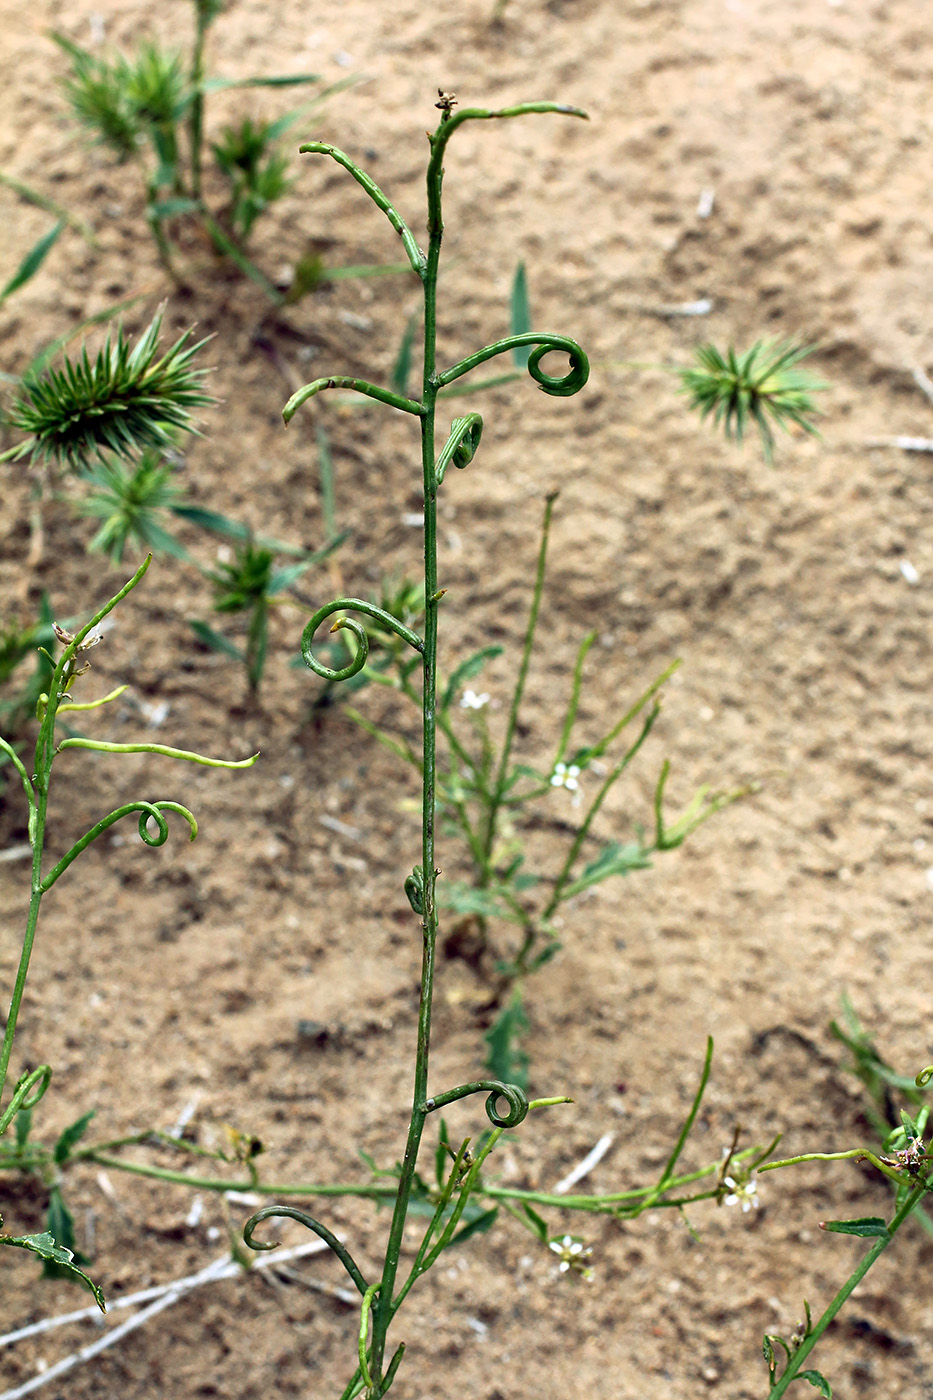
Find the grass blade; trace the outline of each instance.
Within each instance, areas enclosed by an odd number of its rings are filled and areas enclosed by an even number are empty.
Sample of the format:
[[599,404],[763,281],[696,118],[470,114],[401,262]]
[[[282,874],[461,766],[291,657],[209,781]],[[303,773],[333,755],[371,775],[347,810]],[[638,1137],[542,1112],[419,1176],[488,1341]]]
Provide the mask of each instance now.
[[34,276],[66,225],[66,219],[60,218],[58,222],[36,243],[23,259],[13,277],[0,292],[0,303],[25,284]]

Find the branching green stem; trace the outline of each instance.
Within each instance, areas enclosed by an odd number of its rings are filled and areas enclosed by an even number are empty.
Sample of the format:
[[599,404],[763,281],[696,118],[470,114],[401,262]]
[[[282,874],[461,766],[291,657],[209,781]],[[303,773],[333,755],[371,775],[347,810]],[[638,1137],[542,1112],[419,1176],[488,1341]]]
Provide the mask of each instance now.
[[496,836],[498,814],[507,789],[512,746],[517,726],[533,649],[544,585],[551,518],[557,493],[552,491],[546,498],[543,525],[537,561],[533,593],[519,670],[512,698],[496,777],[489,800],[484,837],[484,857],[481,877],[487,885],[491,875],[490,860]]
[[[801,1366],[833,1320],[921,1200],[928,1187],[921,1183],[906,1198],[887,1228],[887,1234],[879,1238],[837,1293],[821,1316],[788,1361],[785,1370],[769,1392],[768,1400],[779,1400],[799,1373]],[[771,1162],[771,1167],[784,1164]],[[838,1154],[842,1156],[849,1156],[854,1154]]]
[[[55,757],[63,748],[81,748],[110,753],[155,753],[208,766],[238,768],[251,766],[257,756],[241,761],[215,760],[199,754],[150,743],[123,744],[69,737],[56,746],[55,728],[59,710],[98,708],[120,693],[119,689],[100,700],[77,706],[66,698],[81,671],[80,657],[96,640],[95,628],[144,578],[152,559],[150,554],[133,576],[74,636],[59,627],[55,630],[65,646],[53,670],[48,693],[39,699],[40,724],[32,776],[6,741],[0,738],[0,748],[10,756],[21,778],[29,810],[28,831],[33,854],[30,905],[0,1055],[0,1102],[4,1091],[38,923],[41,899],[80,853],[122,817],[138,812],[140,837],[148,846],[162,846],[169,835],[166,811],[184,817],[192,840],[197,836],[197,824],[191,811],[174,801],[137,801],[125,804],[103,818],[78,840],[45,876],[42,872],[51,774]],[[38,1078],[29,1077],[18,1084],[11,1103],[0,1116],[0,1135],[8,1125],[19,1107],[31,1107],[44,1092],[51,1072],[45,1066]],[[27,1096],[32,1084],[39,1084],[35,1100]],[[155,823],[156,833],[150,833],[149,822]]]
[[[286,422],[308,398],[326,388],[351,388],[420,418],[424,517],[424,579],[426,603],[423,640],[386,616],[378,619],[415,648],[422,656],[422,848],[419,880],[408,877],[415,884],[422,929],[422,965],[415,1067],[410,1121],[380,1281],[367,1290],[368,1304],[361,1319],[359,1368],[343,1394],[346,1400],[365,1385],[371,1400],[379,1400],[389,1389],[402,1354],[400,1347],[384,1369],[387,1332],[393,1317],[420,1269],[414,1270],[400,1292],[395,1293],[400,1253],[426,1117],[434,1108],[479,1090],[488,1090],[487,1110],[494,1123],[520,1121],[528,1107],[517,1103],[515,1086],[481,1080],[429,1099],[427,1091],[437,928],[435,848],[438,606],[444,591],[438,588],[437,551],[437,491],[449,463],[465,467],[478,446],[483,423],[476,414],[456,420],[439,458],[435,446],[436,401],[440,390],[477,365],[518,345],[535,345],[528,363],[529,372],[545,392],[560,396],[576,392],[586,381],[589,366],[579,345],[563,336],[531,334],[513,336],[489,346],[441,373],[436,366],[437,282],[443,231],[442,204],[443,156],[451,133],[465,121],[555,112],[584,117],[579,109],[548,103],[530,103],[494,111],[467,108],[453,115],[453,99],[441,96],[442,120],[429,139],[431,150],[427,174],[429,249],[423,253],[407,225],[372,179],[338,148],[316,141],[300,148],[304,152],[328,155],[350,173],[400,236],[411,266],[422,280],[424,297],[424,337],[422,393],[418,402],[358,379],[337,376],[319,379],[299,390],[285,407]],[[324,618],[347,607],[375,616],[379,610],[358,600],[340,600],[320,611],[308,622],[301,643],[305,663],[324,679],[337,680],[357,674],[366,663],[368,644],[364,628],[347,617],[334,624],[351,630],[359,646],[349,666],[335,671],[320,664],[310,652],[314,631]],[[530,654],[528,643],[495,799],[497,808],[504,797],[508,758]],[[543,356],[554,349],[565,351],[572,361],[568,374],[555,379],[539,367]],[[478,1168],[473,1167],[453,1215],[458,1219],[478,1179]],[[450,1221],[431,1253],[421,1258],[421,1268],[428,1267],[450,1238]],[[491,814],[483,845],[488,857],[495,816]],[[495,1112],[498,1098],[507,1100],[509,1113],[501,1120]],[[367,1310],[371,1319],[371,1339],[366,1346]]]

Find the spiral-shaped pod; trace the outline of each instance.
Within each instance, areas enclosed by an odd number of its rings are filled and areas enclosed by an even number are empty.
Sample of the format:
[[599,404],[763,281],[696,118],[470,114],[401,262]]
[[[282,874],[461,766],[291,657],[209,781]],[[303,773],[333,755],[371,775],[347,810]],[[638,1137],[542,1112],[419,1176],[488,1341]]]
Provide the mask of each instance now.
[[933,1078],[933,1064],[919,1072],[915,1079],[915,1083],[918,1088],[924,1088],[928,1086]]
[[[568,337],[552,333],[522,332],[493,343],[456,364],[436,377],[437,388],[443,388],[464,374],[498,355],[526,346],[535,347],[529,356],[527,366],[530,375],[544,392],[552,396],[569,397],[583,388],[589,378],[589,364],[586,354],[577,342]],[[565,352],[570,360],[570,368],[564,376],[549,376],[539,367],[542,357],[552,351]]]
[[330,630],[349,630],[358,642],[356,654],[345,668],[332,668],[319,661],[311,652],[314,634],[323,621],[346,609],[357,611],[378,621],[383,627],[399,636],[421,655],[424,651],[424,643],[420,637],[391,614],[374,603],[352,598],[340,598],[322,607],[310,618],[303,631],[301,641],[301,653],[306,666],[322,679],[336,681],[348,679],[359,673],[366,663],[369,652],[369,638],[364,627],[354,619],[340,616]]
[[247,1220],[243,1230],[243,1238],[246,1245],[257,1252],[271,1250],[277,1247],[278,1241],[261,1242],[254,1239],[255,1229],[265,1220],[275,1218],[286,1218],[295,1220],[320,1237],[341,1261],[361,1295],[366,1295],[368,1286],[360,1270],[344,1244],[324,1225],[309,1214],[294,1207],[275,1204],[260,1209]]
[[475,412],[453,420],[449,436],[435,464],[435,485],[439,487],[443,481],[448,465],[452,462],[455,467],[463,469],[472,461],[479,446],[483,429],[483,418]]
[[[42,893],[47,892],[81,852],[115,823],[131,813],[139,813],[139,834],[144,843],[151,847],[160,847],[167,841],[169,833],[168,824],[162,812],[171,811],[183,817],[188,822],[190,839],[196,839],[198,832],[197,822],[191,811],[178,802],[160,800],[153,802],[141,800],[125,804],[103,818],[77,842],[43,879],[40,886]],[[152,835],[147,828],[150,819],[156,823],[157,831]]]
[[50,1065],[40,1065],[31,1071],[24,1073],[16,1085],[10,1102],[0,1118],[0,1134],[4,1133],[17,1113],[23,1110],[30,1110],[38,1104],[48,1088],[52,1075],[52,1071]]
[[540,367],[541,359],[555,347],[546,344],[540,346],[529,355],[527,366],[529,374],[546,394],[559,397],[570,397],[583,388],[589,378],[589,366],[587,357],[579,346],[567,350],[570,361],[570,368],[566,375],[554,377],[546,374]]
[[[488,1117],[494,1126],[505,1128],[516,1128],[527,1115],[529,1107],[527,1098],[523,1090],[517,1085],[502,1082],[493,1087],[485,1102],[485,1109]],[[499,1099],[505,1099],[508,1105],[508,1111],[504,1116],[498,1112]]]
[[[487,1092],[485,1108],[488,1117],[493,1125],[500,1128],[515,1128],[524,1120],[529,1110],[527,1096],[519,1085],[493,1080],[480,1080],[471,1082],[428,1099],[425,1106],[428,1112],[444,1107],[450,1103],[477,1092]],[[499,1112],[499,1102],[502,1098],[507,1102],[508,1110],[504,1115]]]

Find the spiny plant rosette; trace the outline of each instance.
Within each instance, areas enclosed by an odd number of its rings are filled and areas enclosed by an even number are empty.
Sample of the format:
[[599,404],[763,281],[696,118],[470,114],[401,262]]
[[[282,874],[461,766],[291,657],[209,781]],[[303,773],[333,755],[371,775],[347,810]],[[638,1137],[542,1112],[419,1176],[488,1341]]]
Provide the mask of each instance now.
[[[105,753],[152,753],[213,767],[240,768],[251,766],[257,756],[240,761],[222,760],[149,742],[117,743],[72,735],[58,740],[55,724],[63,714],[94,711],[118,699],[128,687],[122,686],[97,699],[80,703],[72,699],[74,683],[90,669],[86,654],[102,640],[99,626],[144,577],[151,561],[150,555],[124,587],[75,633],[53,623],[54,632],[63,649],[56,663],[46,652],[51,674],[47,692],[39,695],[37,713],[40,724],[31,773],[14,747],[0,735],[0,749],[14,766],[22,784],[28,810],[28,835],[33,854],[31,896],[20,956],[0,1052],[0,1138],[17,1119],[17,1131],[47,1090],[53,1072],[47,1063],[21,1075],[5,1108],[3,1098],[43,898],[79,855],[113,825],[128,815],[137,815],[140,839],[151,848],[163,845],[169,836],[167,813],[177,814],[187,823],[192,841],[197,835],[197,823],[189,808],[173,800],[138,800],[125,803],[101,818],[49,869],[43,870],[47,817],[53,764],[60,751],[76,748]],[[0,1236],[0,1244],[24,1248],[88,1285],[103,1308],[102,1295],[75,1262],[66,1242],[47,1231],[37,1236]],[[72,1131],[71,1147],[89,1122],[89,1114]]]

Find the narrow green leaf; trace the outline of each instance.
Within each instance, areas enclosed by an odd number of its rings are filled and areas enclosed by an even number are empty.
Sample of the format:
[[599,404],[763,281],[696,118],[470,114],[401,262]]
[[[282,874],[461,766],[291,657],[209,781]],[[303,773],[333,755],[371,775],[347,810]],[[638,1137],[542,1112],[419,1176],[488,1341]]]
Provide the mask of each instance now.
[[46,1277],[63,1277],[69,1274],[72,1261],[79,1266],[88,1262],[77,1250],[74,1227],[74,1218],[58,1186],[52,1186],[50,1193],[47,1217],[48,1232],[63,1250],[67,1251],[69,1258],[64,1261],[52,1258],[44,1258],[43,1273]]
[[21,262],[15,274],[0,292],[0,303],[30,280],[36,273],[66,225],[66,219],[59,219],[52,229],[39,240]]
[[542,1243],[547,1244],[550,1233],[547,1224],[543,1219],[529,1204],[525,1203],[523,1207],[526,1216],[533,1226],[537,1235]]
[[268,585],[268,596],[273,597],[284,592],[294,584],[312,565],[315,561],[310,559],[287,566],[270,574]]
[[322,424],[316,424],[316,438],[318,450],[318,465],[320,481],[321,505],[325,533],[332,538],[337,532],[333,458],[328,435]]
[[371,277],[392,276],[412,272],[411,266],[407,263],[346,265],[341,267],[330,269],[322,267],[320,271],[320,281],[326,281],[356,279],[363,279]]
[[829,1383],[820,1371],[812,1370],[799,1371],[797,1379],[807,1380],[826,1400],[832,1400],[832,1391]]
[[55,1146],[53,1154],[56,1164],[62,1165],[69,1158],[72,1149],[86,1131],[95,1114],[95,1110],[91,1109],[62,1132]]
[[264,87],[275,88],[310,84],[322,81],[321,75],[311,74],[285,75],[239,79],[212,78],[204,80],[197,86],[202,95],[236,88],[260,88]]
[[304,556],[308,563],[319,563],[347,539],[350,532],[344,531],[330,539],[320,549],[309,554],[303,546],[266,536],[254,536],[249,526],[215,511],[186,504],[172,504],[170,508],[174,514],[194,525],[226,538],[242,542],[249,542],[278,554],[297,555]]
[[200,641],[210,649],[224,654],[242,662],[245,658],[243,652],[225,637],[207,624],[201,621],[188,619],[190,626]]
[[32,1109],[22,1109],[16,1114],[15,1125],[16,1150],[21,1153],[27,1145],[32,1123]]
[[409,319],[402,335],[397,355],[390,376],[390,387],[398,394],[403,397],[407,397],[408,392],[407,388],[411,370],[413,342],[420,319],[420,313],[415,313]]
[[510,1001],[484,1036],[488,1051],[485,1064],[494,1078],[502,1082],[516,1084],[523,1089],[527,1089],[529,1057],[519,1044],[519,1038],[528,1028],[528,1022],[524,1012],[520,993],[515,990]]
[[498,1215],[498,1207],[493,1207],[484,1211],[457,1231],[452,1238],[448,1248],[462,1244],[472,1236],[476,1234],[488,1232],[494,1223]]
[[58,1244],[49,1231],[37,1235],[18,1237],[0,1235],[0,1245],[4,1245],[23,1248],[37,1255],[46,1262],[54,1265],[62,1274],[78,1281],[92,1293],[98,1306],[103,1313],[107,1310],[102,1291],[85,1272],[74,1263],[74,1256],[71,1250]]
[[453,705],[460,690],[466,682],[475,678],[482,670],[486,662],[502,654],[503,648],[497,645],[491,645],[482,648],[459,665],[452,674],[444,691],[441,707],[442,711],[449,710]]
[[518,915],[506,905],[494,891],[478,889],[463,882],[446,880],[438,886],[437,897],[438,905],[462,915],[474,914],[487,918],[498,918],[512,922],[522,922]]
[[596,858],[587,865],[579,878],[567,886],[563,892],[562,898],[567,899],[594,885],[614,876],[623,876],[636,869],[646,869],[651,867],[651,862],[643,846],[638,841],[623,846],[616,842],[610,842]]
[[440,1123],[438,1143],[435,1153],[435,1177],[438,1190],[443,1190],[447,1173],[447,1166],[450,1159],[450,1145],[446,1121],[442,1116]]
[[438,394],[438,399],[457,397],[472,395],[483,390],[495,388],[525,378],[525,371],[517,369],[506,373],[475,382],[464,384],[455,384],[442,388]]
[[[199,211],[201,206],[198,201],[188,197],[180,196],[154,202],[148,205],[148,212],[153,217],[161,220]],[[170,183],[169,180],[159,181],[160,185]]]
[[[510,331],[513,335],[529,333],[532,329],[525,264],[521,260],[516,267],[511,293],[510,306]],[[529,345],[512,347],[512,356],[514,364],[522,369],[526,368],[534,346]]]
[[846,1221],[830,1221],[820,1222],[820,1228],[828,1232],[834,1232],[868,1238],[889,1239],[889,1232],[885,1221],[879,1217],[865,1217]]

